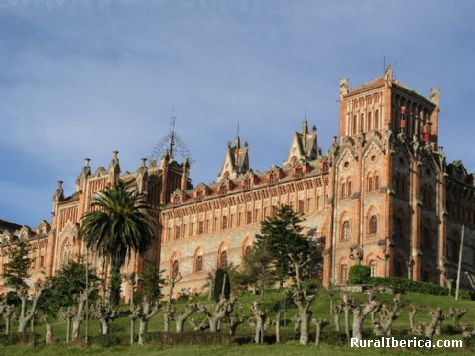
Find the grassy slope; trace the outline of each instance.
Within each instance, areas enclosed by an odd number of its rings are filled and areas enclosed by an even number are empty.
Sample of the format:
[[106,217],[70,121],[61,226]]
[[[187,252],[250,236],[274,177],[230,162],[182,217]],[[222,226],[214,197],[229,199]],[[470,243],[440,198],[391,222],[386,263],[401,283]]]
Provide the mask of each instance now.
[[[208,355],[212,353],[216,355],[246,355],[265,354],[280,355],[297,354],[301,355],[314,354],[316,350],[314,346],[303,347],[289,343],[285,345],[268,345],[264,346],[250,345],[225,347],[221,346],[210,346],[204,347],[192,346],[178,346],[161,350],[156,346],[136,347],[120,346],[115,348],[103,349],[93,347],[88,349],[88,354],[107,354],[111,353],[127,355],[138,354],[145,355],[149,354],[172,355],[188,354],[192,350],[193,355]],[[469,301],[456,301],[452,298],[441,296],[422,295],[413,293],[403,295],[403,310],[400,316],[394,323],[394,329],[407,329],[409,324],[407,310],[412,303],[418,305],[419,311],[416,317],[416,322],[429,320],[428,311],[432,308],[439,306],[446,311],[450,306],[460,308],[467,309],[467,313],[462,319],[462,323],[475,324],[475,302]],[[324,292],[320,292],[312,306],[313,315],[318,317],[322,316],[330,319],[329,310],[330,297]],[[84,349],[71,348],[65,345],[51,347],[44,347],[35,349],[35,354],[52,355],[58,353],[58,347],[61,347],[61,354],[84,354]],[[112,328],[116,332],[125,335],[129,333],[129,318],[122,318],[114,321]],[[32,350],[27,347],[15,347],[0,348],[0,354],[19,355]],[[338,350],[338,354],[344,354],[356,351],[349,348],[339,348],[323,345],[319,347],[319,353],[329,353]],[[249,314],[248,306],[256,297],[249,295],[243,295],[239,299],[243,314]],[[149,331],[160,331],[163,327],[163,319],[160,313],[149,323]],[[64,341],[65,335],[65,323],[53,323],[54,336]],[[281,299],[281,292],[275,291],[264,296],[263,302],[277,301]],[[93,319],[90,323],[90,334],[96,336],[99,332],[99,322]],[[246,323],[238,327],[238,334],[245,336],[250,336],[252,332],[248,327]],[[382,295],[378,297],[381,301],[392,305],[392,296]],[[284,332],[292,333],[294,324],[288,320],[287,326],[282,328]],[[287,320],[297,312],[291,304],[286,314]],[[334,332],[333,321],[331,321],[331,325],[327,326],[323,332],[330,333]],[[44,327],[40,324],[35,331],[44,335]],[[382,351],[365,349],[365,354],[379,353]],[[354,298],[361,301],[366,297],[355,293]],[[365,322],[365,327],[370,328],[370,317]],[[223,324],[223,332],[227,332],[227,324]],[[181,309],[185,303],[180,303],[176,306]],[[451,324],[451,320],[446,320],[443,325]],[[274,334],[272,327],[266,333]],[[343,315],[340,323],[343,328]],[[190,325],[186,325],[186,329],[190,329]]]

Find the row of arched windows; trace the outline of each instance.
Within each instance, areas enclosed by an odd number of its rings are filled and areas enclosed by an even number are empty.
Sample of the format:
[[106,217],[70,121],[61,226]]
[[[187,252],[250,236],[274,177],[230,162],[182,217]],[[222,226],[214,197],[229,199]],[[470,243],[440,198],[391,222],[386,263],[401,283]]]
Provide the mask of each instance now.
[[357,114],[353,115],[351,127],[351,133],[353,136],[358,134],[361,131],[368,132],[374,129],[377,130],[381,127],[380,123],[380,119],[379,110],[375,110],[373,116],[373,112],[369,111],[365,117],[365,113]]
[[[194,253],[193,268],[193,273],[198,273],[204,271],[204,261],[203,250],[199,249]],[[218,252],[216,268],[217,267],[225,269],[229,267],[228,258],[228,254],[226,249],[223,249]],[[177,276],[180,271],[180,264],[178,258],[173,258],[171,264],[171,272],[172,276]],[[252,246],[248,243],[246,243],[243,253],[244,256],[252,252]]]
[[[376,215],[375,214],[371,214],[368,218],[367,223],[367,235],[376,235],[378,232],[378,219]],[[344,220],[341,225],[340,238],[341,241],[349,241],[351,237],[351,228],[350,221],[348,220]]]
[[367,177],[367,192],[374,192],[379,190],[380,184],[379,177],[376,171],[373,173],[369,173]]
[[342,180],[341,182],[340,189],[340,198],[342,199],[346,198],[350,198],[352,193],[352,187],[351,178],[347,178],[346,180]]

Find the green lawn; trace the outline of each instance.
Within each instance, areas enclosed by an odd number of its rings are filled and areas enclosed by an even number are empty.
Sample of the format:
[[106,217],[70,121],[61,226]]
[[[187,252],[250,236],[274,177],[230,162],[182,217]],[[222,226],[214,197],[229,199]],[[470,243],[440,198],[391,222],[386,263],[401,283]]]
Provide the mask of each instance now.
[[[41,355],[97,354],[106,355],[110,354],[121,355],[190,355],[194,356],[203,355],[312,355],[316,353],[344,355],[356,352],[364,352],[364,354],[394,353],[398,350],[374,349],[355,350],[347,346],[332,346],[323,344],[317,348],[313,343],[313,335],[311,345],[305,346],[298,345],[294,340],[278,345],[267,345],[215,346],[208,345],[200,346],[178,346],[162,348],[152,345],[131,347],[127,345],[122,345],[106,348],[100,348],[94,345],[87,348],[69,346],[64,343],[65,335],[65,322],[55,322],[53,328],[55,337],[59,339],[59,344],[50,347],[42,346],[34,347],[34,353]],[[409,327],[407,309],[412,304],[418,305],[419,312],[416,316],[416,322],[425,322],[429,320],[428,312],[439,305],[445,312],[451,307],[467,309],[466,314],[460,322],[475,325],[475,302],[466,300],[458,301],[445,296],[422,295],[414,293],[403,294],[403,309],[400,316],[394,323],[393,330],[400,331]],[[333,320],[329,314],[329,295],[325,292],[320,292],[312,306],[313,317],[327,317],[332,322],[323,331],[322,339],[325,335],[335,334]],[[127,317],[114,320],[111,331],[123,336],[124,343],[128,341],[129,325],[129,319]],[[0,347],[0,355],[24,355],[33,351],[29,346],[17,346]],[[283,334],[293,336],[293,323],[289,320],[296,312],[294,305],[289,305],[286,315],[287,323],[281,329]],[[249,304],[257,297],[247,294],[240,297],[238,310],[247,315],[249,314]],[[160,312],[156,317],[151,320],[149,326],[150,332],[163,330],[163,318]],[[264,295],[263,302],[269,305],[274,301],[281,299],[282,294],[277,290]],[[455,351],[462,354],[464,350],[412,350],[412,354],[435,352],[439,354],[448,354]],[[252,331],[246,323],[238,327],[238,335],[245,337],[252,335]],[[90,323],[90,335],[97,335],[99,331],[99,322],[93,319]],[[380,295],[377,299],[392,305],[392,296],[386,295]],[[44,336],[44,327],[40,324],[34,330]],[[371,321],[369,317],[365,320],[365,328],[369,331]],[[443,335],[443,338],[460,338],[460,335]],[[366,296],[354,294],[355,299],[362,301]],[[265,334],[274,335],[274,328],[270,327]],[[446,319],[442,327],[452,324],[452,320]],[[221,332],[228,332],[227,324],[223,324]],[[185,303],[177,303],[178,310],[184,307]],[[344,323],[342,314],[340,324],[342,328]],[[192,330],[187,322],[185,330]],[[172,324],[171,328],[172,332],[176,325]],[[84,323],[80,330],[84,331]]]

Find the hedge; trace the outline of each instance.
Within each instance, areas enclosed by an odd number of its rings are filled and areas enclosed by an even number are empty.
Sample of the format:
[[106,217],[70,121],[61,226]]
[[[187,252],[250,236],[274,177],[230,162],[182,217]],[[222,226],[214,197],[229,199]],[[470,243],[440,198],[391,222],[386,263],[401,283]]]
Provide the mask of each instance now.
[[367,266],[361,265],[355,265],[350,268],[348,278],[348,283],[351,284],[362,284],[366,282],[371,275],[371,268]]
[[[392,288],[396,292],[413,292],[425,294],[436,295],[448,295],[448,288],[436,285],[431,283],[415,281],[400,277],[370,277],[363,282],[367,284],[372,284],[376,286],[384,286]],[[475,299],[475,293],[470,291],[460,290],[459,295],[461,299],[466,299],[471,300]]]

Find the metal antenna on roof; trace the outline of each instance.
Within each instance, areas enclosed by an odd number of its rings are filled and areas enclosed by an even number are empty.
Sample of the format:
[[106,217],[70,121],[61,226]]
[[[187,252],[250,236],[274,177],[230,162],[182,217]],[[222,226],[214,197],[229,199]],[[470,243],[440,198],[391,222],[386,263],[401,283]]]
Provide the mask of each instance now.
[[162,156],[165,151],[169,151],[169,156],[173,159],[177,154],[182,160],[187,158],[190,162],[190,164],[194,162],[189,151],[188,147],[182,138],[177,134],[176,129],[176,123],[177,115],[176,117],[173,107],[169,126],[170,128],[169,133],[160,140],[154,147],[150,156],[150,160],[160,160]]
[[173,158],[173,150],[175,143],[176,136],[175,129],[175,125],[176,117],[174,113],[174,108],[172,108],[171,120],[170,125],[170,146],[169,153],[172,160]]
[[240,122],[238,119],[237,126],[237,137],[239,137],[240,129]]
[[385,62],[386,64],[385,56],[383,56],[383,73],[384,75],[386,69],[386,65]]

